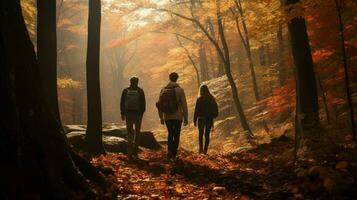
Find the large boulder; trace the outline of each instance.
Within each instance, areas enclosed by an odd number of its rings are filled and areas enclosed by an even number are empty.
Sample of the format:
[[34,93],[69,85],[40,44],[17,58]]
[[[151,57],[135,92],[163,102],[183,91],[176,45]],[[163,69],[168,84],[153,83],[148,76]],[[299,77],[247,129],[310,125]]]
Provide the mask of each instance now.
[[168,143],[167,139],[161,139],[157,141],[159,142],[158,143],[161,145],[167,145]]
[[108,136],[112,136],[119,137],[125,139],[126,139],[126,130],[122,128],[109,128],[105,129],[105,127],[102,132],[104,134],[102,135]]
[[65,135],[70,143],[74,148],[74,149],[79,150],[84,150],[85,146],[85,131],[73,131]]
[[[120,127],[112,125],[110,126],[108,125],[103,127],[103,144],[106,148],[113,149],[113,146],[108,144],[112,141],[118,145],[123,145],[124,142],[126,142],[127,132],[125,127]],[[84,126],[78,125],[66,125],[66,134],[71,143],[74,143],[73,146],[83,149],[84,147],[84,138],[86,130]],[[153,133],[149,131],[142,131],[140,137],[140,141],[139,146],[149,149],[153,150],[157,150],[161,148],[161,146],[155,138]],[[116,150],[112,152],[117,152],[117,151],[121,152],[121,150]],[[114,147],[121,149],[119,147]],[[112,150],[107,150],[110,151]]]
[[[153,150],[157,150],[161,148],[161,146],[155,138],[153,133],[149,131],[142,131],[140,137],[140,141],[139,146]],[[127,135],[127,133],[126,129],[122,128],[112,128],[110,129],[104,129],[103,131],[103,135],[106,136],[112,136],[119,137],[125,139],[126,139]]]
[[140,143],[139,145],[146,148],[154,150],[157,150],[161,148],[161,146],[157,141],[154,136],[152,132],[148,131],[143,131],[145,132],[141,132],[140,139]]
[[85,133],[86,129],[86,126],[84,125],[65,125],[64,128],[65,134],[67,134],[71,132],[78,131],[82,131],[80,132],[84,131]]
[[127,141],[125,139],[113,136],[103,136],[103,144],[106,151],[117,153],[125,153],[127,148]]
[[[127,142],[125,139],[119,137],[111,136],[105,136],[104,134],[103,139],[103,144],[106,151],[117,153],[124,153],[126,152]],[[84,150],[85,146],[85,131],[72,131],[66,135],[68,139],[68,140],[76,150]]]

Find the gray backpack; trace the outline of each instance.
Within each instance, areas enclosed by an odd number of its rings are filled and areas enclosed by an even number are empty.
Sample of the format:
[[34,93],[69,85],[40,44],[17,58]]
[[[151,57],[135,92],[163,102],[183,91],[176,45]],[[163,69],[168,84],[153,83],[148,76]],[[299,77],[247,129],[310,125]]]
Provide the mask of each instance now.
[[133,90],[127,89],[126,97],[125,102],[125,109],[128,111],[139,111],[140,107],[140,98],[139,91],[137,90]]

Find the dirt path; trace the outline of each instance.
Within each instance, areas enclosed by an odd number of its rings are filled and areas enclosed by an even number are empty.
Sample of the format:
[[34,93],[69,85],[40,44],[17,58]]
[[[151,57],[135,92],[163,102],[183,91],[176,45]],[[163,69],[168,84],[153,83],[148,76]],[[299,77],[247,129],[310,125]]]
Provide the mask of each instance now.
[[278,142],[265,145],[247,152],[231,154],[226,156],[220,155],[201,155],[191,152],[180,150],[179,158],[175,161],[166,160],[166,149],[155,151],[144,150],[139,155],[140,159],[135,161],[128,160],[124,154],[110,154],[94,159],[93,162],[97,165],[101,165],[112,168],[115,172],[111,179],[113,180],[118,199],[240,199],[244,200],[253,199],[288,199],[293,197],[293,194],[289,192],[293,186],[294,178],[292,172],[292,167],[282,154],[292,147],[291,141],[278,141]]

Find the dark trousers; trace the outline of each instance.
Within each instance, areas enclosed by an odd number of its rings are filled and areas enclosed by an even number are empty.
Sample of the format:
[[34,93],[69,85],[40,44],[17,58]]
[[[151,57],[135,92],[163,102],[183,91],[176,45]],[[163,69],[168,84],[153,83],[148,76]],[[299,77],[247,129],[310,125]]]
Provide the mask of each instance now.
[[168,132],[168,157],[176,157],[179,144],[181,127],[182,125],[182,120],[166,120],[165,122]]
[[[210,134],[213,124],[213,119],[201,118],[198,119],[199,138],[199,153],[202,153],[207,154],[210,138]],[[205,137],[204,148],[203,145],[203,135]]]
[[[127,150],[127,154],[128,156],[132,156],[132,154],[137,155],[138,147],[140,140],[140,132],[142,120],[142,115],[140,114],[133,114],[129,113],[131,114],[126,114],[126,118],[127,136],[127,143],[128,141]],[[135,126],[135,132],[134,129],[134,124]]]

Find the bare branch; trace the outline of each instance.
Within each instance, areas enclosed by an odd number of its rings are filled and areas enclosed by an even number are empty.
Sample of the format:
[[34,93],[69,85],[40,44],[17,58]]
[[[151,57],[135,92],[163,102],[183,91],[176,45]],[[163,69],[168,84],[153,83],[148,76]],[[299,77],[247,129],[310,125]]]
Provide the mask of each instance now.
[[199,28],[206,36],[211,42],[215,47],[217,50],[217,51],[224,62],[226,62],[226,59],[222,50],[219,45],[219,44],[208,32],[201,23],[201,22],[196,19],[191,18],[176,12],[161,8],[156,8],[155,10],[163,12],[169,13],[176,16],[181,18],[192,22],[196,24]]

